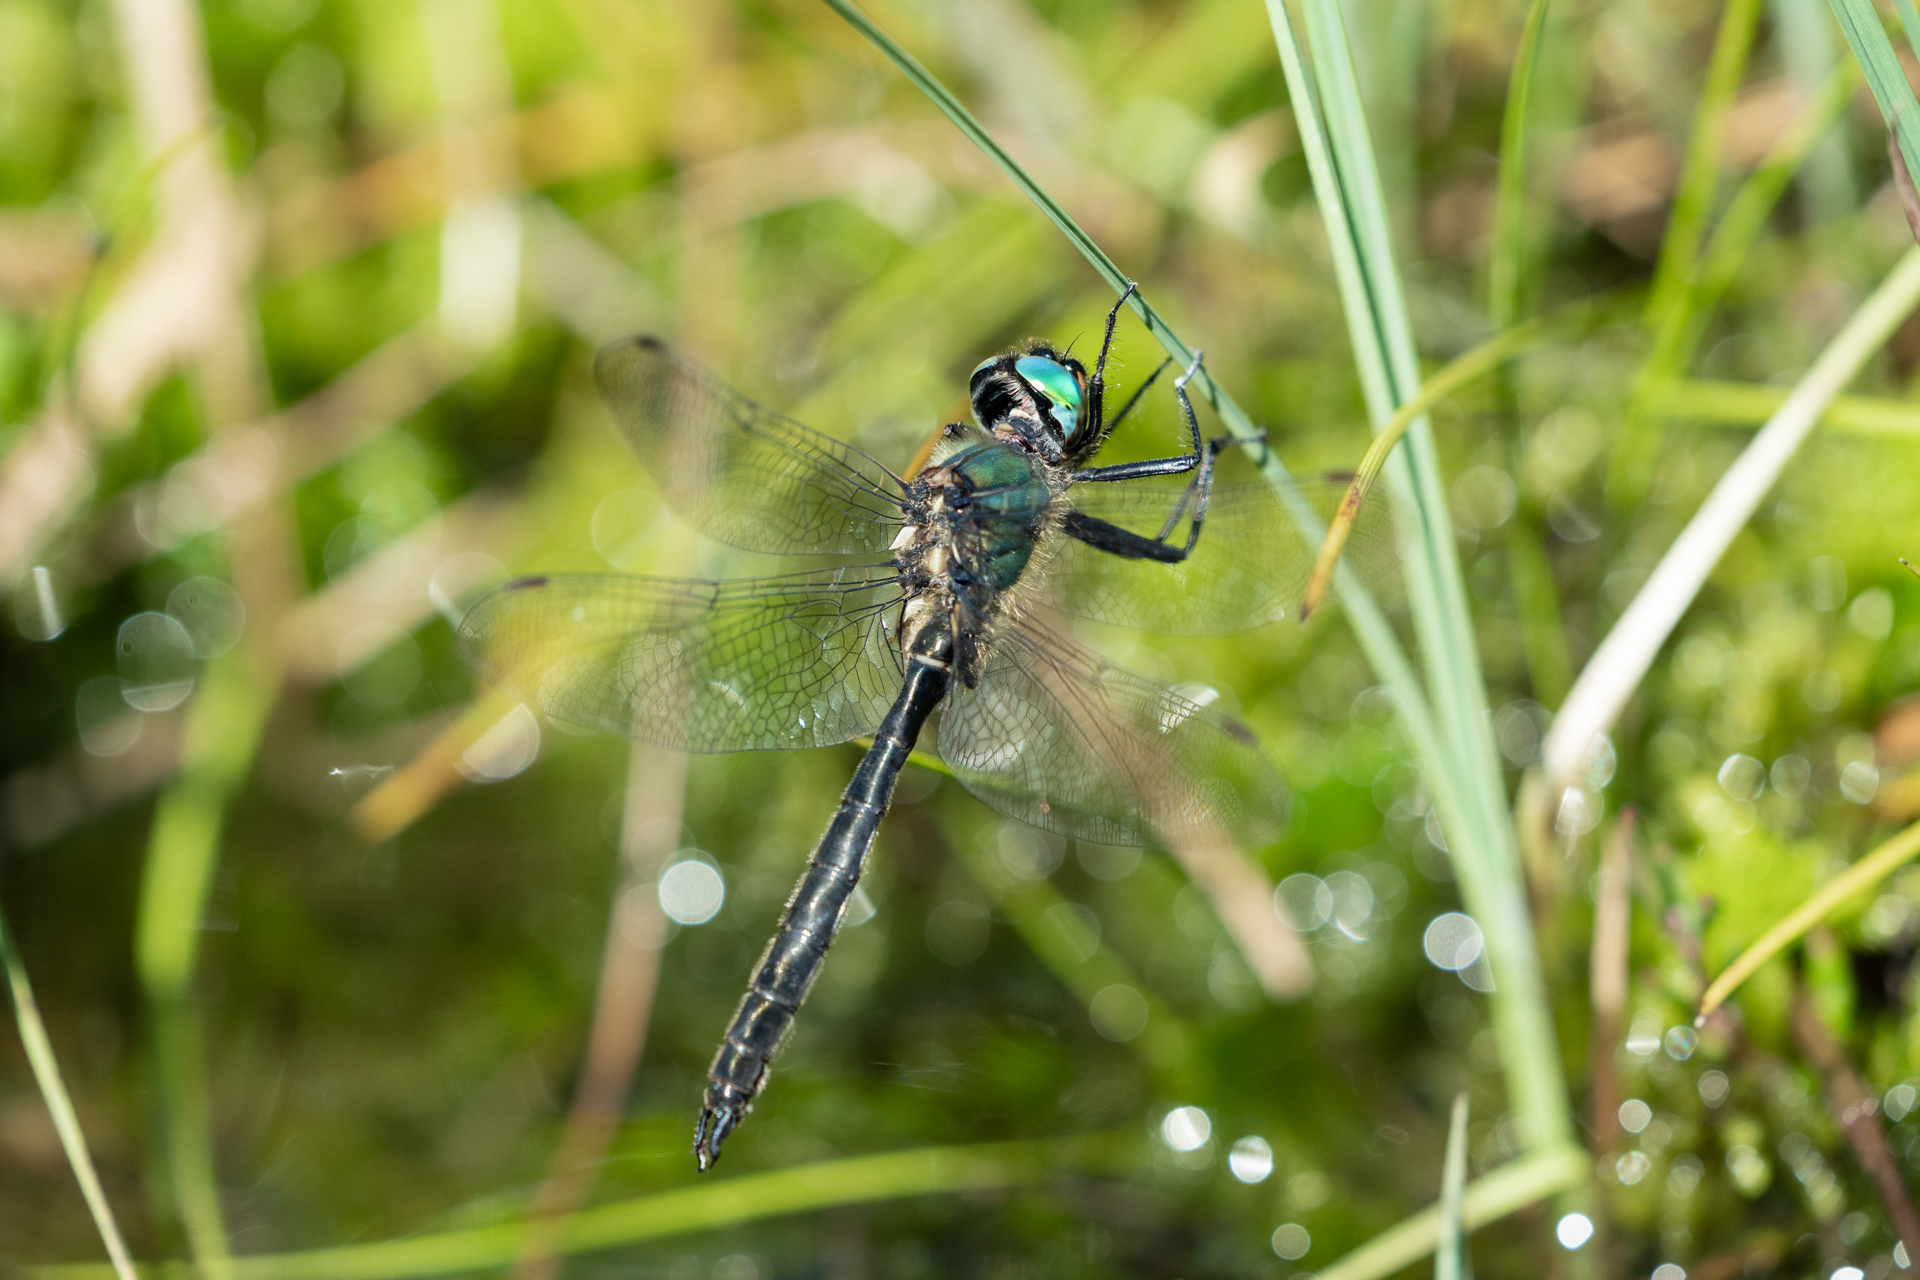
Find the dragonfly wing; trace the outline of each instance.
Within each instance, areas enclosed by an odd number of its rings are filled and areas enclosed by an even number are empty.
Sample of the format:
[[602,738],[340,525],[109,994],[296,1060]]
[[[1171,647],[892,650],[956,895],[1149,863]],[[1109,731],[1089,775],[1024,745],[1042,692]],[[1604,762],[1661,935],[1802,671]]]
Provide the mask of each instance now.
[[1287,791],[1253,735],[1242,723],[1195,699],[1113,665],[1028,619],[1010,623],[1001,634],[976,686],[954,690],[943,711],[938,741],[942,756],[968,790],[1003,813],[1072,837],[1107,843],[1173,845],[1208,830],[1242,843],[1257,842],[1280,828],[1287,810]]
[[859,450],[757,404],[655,338],[643,336],[613,342],[598,352],[595,377],[618,422],[673,508],[711,538],[748,550],[794,554],[883,554],[899,530],[902,518],[903,485],[882,464]]
[[463,618],[458,637],[461,655],[490,681],[514,691],[553,718],[619,733],[671,749],[709,752],[830,745],[873,733],[900,690],[901,672],[889,627],[902,595],[891,565],[849,567],[780,577],[721,582],[607,575],[556,575],[510,582],[479,600]]
[[[1297,501],[1322,530],[1346,491],[1346,476],[1299,479],[1284,496],[1264,480],[1214,484],[1206,523],[1190,556],[1178,563],[1126,558],[1062,533],[1056,534],[1045,582],[1050,604],[1077,616],[1167,634],[1230,634],[1295,615],[1321,541],[1303,532],[1289,505]],[[1077,512],[1148,538],[1156,538],[1179,503],[1184,487],[1148,481],[1075,484],[1066,495]],[[1399,562],[1395,513],[1377,489],[1362,507],[1342,560],[1366,581],[1378,577]],[[1184,544],[1187,528],[1184,518],[1169,536],[1176,546]]]

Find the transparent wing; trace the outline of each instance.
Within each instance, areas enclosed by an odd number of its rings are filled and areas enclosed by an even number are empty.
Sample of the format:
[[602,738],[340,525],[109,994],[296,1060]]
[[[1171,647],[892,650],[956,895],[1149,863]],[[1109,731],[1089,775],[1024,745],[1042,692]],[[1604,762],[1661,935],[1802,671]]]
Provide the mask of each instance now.
[[888,629],[902,596],[891,565],[847,567],[772,578],[720,582],[606,575],[554,575],[511,582],[485,596],[467,613],[459,628],[459,652],[482,674],[558,719],[623,734],[671,749],[706,752],[830,745],[873,733],[900,690],[901,672]]
[[1213,830],[1241,843],[1255,843],[1279,828],[1287,811],[1287,791],[1249,730],[1239,722],[1172,689],[1119,668],[1024,618],[1005,627],[975,688],[956,688],[944,707],[938,740],[942,756],[968,790],[1002,812],[1061,834],[1105,843],[1173,845]]
[[[1191,556],[1177,564],[1125,558],[1060,533],[1054,540],[1042,591],[1051,604],[1074,615],[1144,630],[1173,634],[1227,634],[1253,628],[1295,614],[1319,549],[1319,539],[1304,535],[1278,492],[1264,480],[1214,484],[1208,516]],[[1157,537],[1185,488],[1150,480],[1075,484],[1066,495],[1075,510],[1145,537]],[[1341,561],[1366,581],[1378,578],[1399,563],[1396,515],[1378,486],[1364,504]],[[1350,476],[1299,479],[1293,491],[1323,526],[1341,501]],[[1183,519],[1171,536],[1184,544],[1187,526]]]
[[754,403],[700,366],[674,353],[656,338],[643,336],[616,341],[601,349],[595,361],[595,377],[619,424],[677,512],[713,539],[752,551],[798,554],[865,554],[886,552],[900,526],[902,485],[884,466],[861,451]]

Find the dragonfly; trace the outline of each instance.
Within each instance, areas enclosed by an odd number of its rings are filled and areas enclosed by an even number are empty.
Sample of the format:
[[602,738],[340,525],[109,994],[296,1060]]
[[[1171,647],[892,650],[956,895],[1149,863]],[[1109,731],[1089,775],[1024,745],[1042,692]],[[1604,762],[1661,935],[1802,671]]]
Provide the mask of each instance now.
[[[707,537],[744,550],[833,559],[824,566],[744,580],[559,573],[514,579],[478,600],[459,624],[459,651],[481,674],[557,718],[689,753],[793,748],[870,741],[758,964],[712,1063],[692,1146],[699,1170],[708,1170],[759,1094],[842,922],[900,774],[936,714],[938,754],[965,789],[1002,813],[1074,839],[1176,848],[1181,840],[1260,842],[1283,824],[1288,792],[1252,733],[1201,690],[1170,688],[1109,663],[1047,623],[1056,612],[1170,634],[1230,633],[1266,624],[1294,612],[1315,552],[1287,507],[1302,503],[1325,518],[1345,489],[1334,481],[1304,482],[1285,494],[1263,480],[1216,483],[1215,460],[1235,438],[1204,439],[1187,390],[1200,356],[1174,380],[1186,444],[1178,455],[1102,464],[1098,455],[1168,362],[1107,418],[1107,362],[1129,285],[1109,313],[1094,368],[1038,340],[984,360],[970,375],[971,420],[942,426],[924,468],[903,477],[864,451],[759,405],[654,336],[616,340],[597,354],[595,377],[621,429],[658,482],[665,502]],[[1371,503],[1350,546],[1363,559],[1392,544],[1380,506]]]

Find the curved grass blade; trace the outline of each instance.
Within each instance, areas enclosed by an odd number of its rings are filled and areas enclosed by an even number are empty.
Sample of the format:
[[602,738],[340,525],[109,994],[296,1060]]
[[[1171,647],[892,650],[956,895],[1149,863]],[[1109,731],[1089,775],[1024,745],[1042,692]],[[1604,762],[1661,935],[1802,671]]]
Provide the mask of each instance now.
[[1822,888],[1743,951],[1707,988],[1701,999],[1695,1025],[1700,1025],[1754,972],[1850,900],[1920,854],[1920,823],[1916,823],[1872,851]]
[[1415,422],[1448,396],[1493,371],[1513,357],[1550,340],[1566,337],[1596,323],[1600,316],[1611,314],[1614,308],[1580,309],[1580,314],[1550,323],[1536,320],[1514,326],[1478,344],[1436,372],[1381,426],[1351,481],[1346,497],[1330,522],[1300,609],[1303,622],[1322,601],[1333,580],[1333,573],[1359,511],[1393,450]]

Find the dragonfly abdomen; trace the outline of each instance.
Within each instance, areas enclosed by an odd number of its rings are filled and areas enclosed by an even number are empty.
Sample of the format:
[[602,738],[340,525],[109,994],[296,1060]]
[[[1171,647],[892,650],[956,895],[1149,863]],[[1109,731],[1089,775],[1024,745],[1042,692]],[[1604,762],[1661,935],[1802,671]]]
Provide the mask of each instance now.
[[889,806],[894,786],[924,723],[945,694],[950,681],[950,643],[943,633],[930,629],[909,655],[902,691],[876,733],[793,894],[712,1064],[693,1150],[702,1171],[711,1167],[727,1134],[740,1122],[765,1083],[770,1067],[791,1030],[798,1009],[817,976],[863,869],[879,823]]

